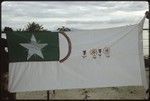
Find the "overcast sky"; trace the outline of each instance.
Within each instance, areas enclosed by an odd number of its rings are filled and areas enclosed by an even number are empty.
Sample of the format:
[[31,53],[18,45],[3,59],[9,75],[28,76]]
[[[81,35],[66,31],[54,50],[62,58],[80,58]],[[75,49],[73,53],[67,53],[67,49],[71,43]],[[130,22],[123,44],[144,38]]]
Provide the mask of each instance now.
[[[71,28],[80,29],[95,29],[100,28],[113,27],[132,24],[136,23],[143,17],[145,13],[148,9],[148,3],[143,1],[143,2],[115,2],[105,1],[99,2],[97,1],[93,2],[89,1],[82,2],[84,1],[69,2],[65,1],[61,2],[60,1],[54,2],[50,1],[44,2],[26,2],[6,1],[2,3],[2,28],[6,27],[4,26],[12,27],[13,29],[24,28],[28,22],[32,22],[34,21],[38,23],[43,25],[45,29],[51,30],[55,30],[59,27],[64,26]],[[147,20],[144,25],[148,25]]]

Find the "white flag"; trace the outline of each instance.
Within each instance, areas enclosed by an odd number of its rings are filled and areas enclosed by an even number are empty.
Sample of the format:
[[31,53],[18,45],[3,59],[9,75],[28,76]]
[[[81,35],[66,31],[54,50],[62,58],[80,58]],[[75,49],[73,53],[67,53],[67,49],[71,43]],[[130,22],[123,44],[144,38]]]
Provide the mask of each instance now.
[[[144,63],[142,47],[142,30],[143,26],[141,23],[145,22],[143,20],[138,24],[130,25],[126,26],[111,28],[92,30],[74,31],[66,32],[67,36],[69,37],[71,41],[72,49],[71,53],[68,59],[61,63],[52,61],[42,62],[25,62],[9,63],[9,92],[13,92],[32,91],[45,90],[68,89],[83,88],[109,87],[126,86],[146,86],[146,79]],[[68,44],[65,38],[59,33],[59,46],[60,58],[63,58],[67,54],[68,48]]]

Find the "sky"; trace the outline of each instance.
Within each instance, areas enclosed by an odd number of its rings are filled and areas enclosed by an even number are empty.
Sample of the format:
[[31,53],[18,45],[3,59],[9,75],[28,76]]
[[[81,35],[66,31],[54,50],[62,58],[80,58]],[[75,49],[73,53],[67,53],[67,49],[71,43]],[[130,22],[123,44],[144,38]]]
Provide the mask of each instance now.
[[[25,28],[28,22],[36,22],[42,25],[45,29],[50,30],[55,30],[59,27],[65,26],[69,28],[80,29],[95,29],[111,27],[117,26],[121,26],[125,25],[134,24],[141,20],[145,13],[148,9],[148,3],[144,1],[134,1],[130,2],[124,1],[118,2],[120,1],[94,1],[96,2],[88,1],[80,1],[76,2],[70,1],[46,1],[41,2],[37,1],[33,2],[29,1],[24,2],[10,1],[4,1],[6,2],[2,2],[2,29],[6,26],[11,27],[14,29]],[[145,24],[147,28],[148,23],[146,21]]]
[[[2,29],[7,26],[13,28],[13,30],[25,28],[27,24],[33,22],[33,21],[41,25],[46,29],[52,31],[56,31],[58,27],[59,28],[63,26],[70,28],[71,30],[86,29],[97,29],[114,27],[128,25],[135,24],[139,22],[143,17],[146,11],[148,11],[148,3],[145,1],[42,1],[33,1],[35,2],[27,1],[6,1],[1,4],[2,9],[1,14],[1,21],[2,25],[1,29]],[[144,40],[144,54],[147,55],[148,53],[148,40]],[[145,31],[143,35],[144,39],[148,39],[148,33],[146,32]],[[148,20],[146,19],[144,24],[144,28],[148,28]]]

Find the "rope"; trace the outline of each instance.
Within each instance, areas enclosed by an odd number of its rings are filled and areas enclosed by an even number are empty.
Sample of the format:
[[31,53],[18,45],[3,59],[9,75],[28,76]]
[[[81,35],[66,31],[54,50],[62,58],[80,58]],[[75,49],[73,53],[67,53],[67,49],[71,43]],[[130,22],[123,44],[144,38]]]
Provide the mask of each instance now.
[[[143,27],[141,26],[140,25],[141,21],[145,19],[145,15],[142,20],[140,18],[140,22],[138,19],[138,24],[135,24],[135,26],[122,36],[113,42],[110,46],[111,48],[112,46],[113,45],[116,43],[129,34],[130,34],[131,31],[137,27]],[[143,25],[143,24],[142,23],[142,25]]]

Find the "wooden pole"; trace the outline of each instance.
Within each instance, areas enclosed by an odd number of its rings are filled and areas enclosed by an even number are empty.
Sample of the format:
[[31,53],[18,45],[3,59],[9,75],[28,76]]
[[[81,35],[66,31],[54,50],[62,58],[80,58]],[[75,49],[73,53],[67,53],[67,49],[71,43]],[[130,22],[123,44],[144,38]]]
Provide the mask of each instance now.
[[[149,32],[148,30],[149,38],[149,55],[148,62],[148,66],[150,69],[150,2],[148,0],[149,11],[147,12],[146,13],[146,18],[149,19],[148,25],[149,23],[149,30],[148,28]],[[146,91],[146,94],[149,94],[150,90],[150,89],[149,87]],[[148,100],[150,97],[150,96],[148,96]],[[150,74],[149,77],[150,79]]]
[[[150,18],[149,18],[149,68],[150,68]],[[148,4],[149,4],[149,13],[150,13],[150,2],[148,1]],[[148,94],[150,93],[150,88],[149,87],[147,91],[148,91]],[[150,99],[150,96],[147,98]],[[150,78],[150,75],[149,75],[149,78]],[[149,15],[150,15],[150,14]]]
[[47,101],[49,101],[49,90],[47,90]]

